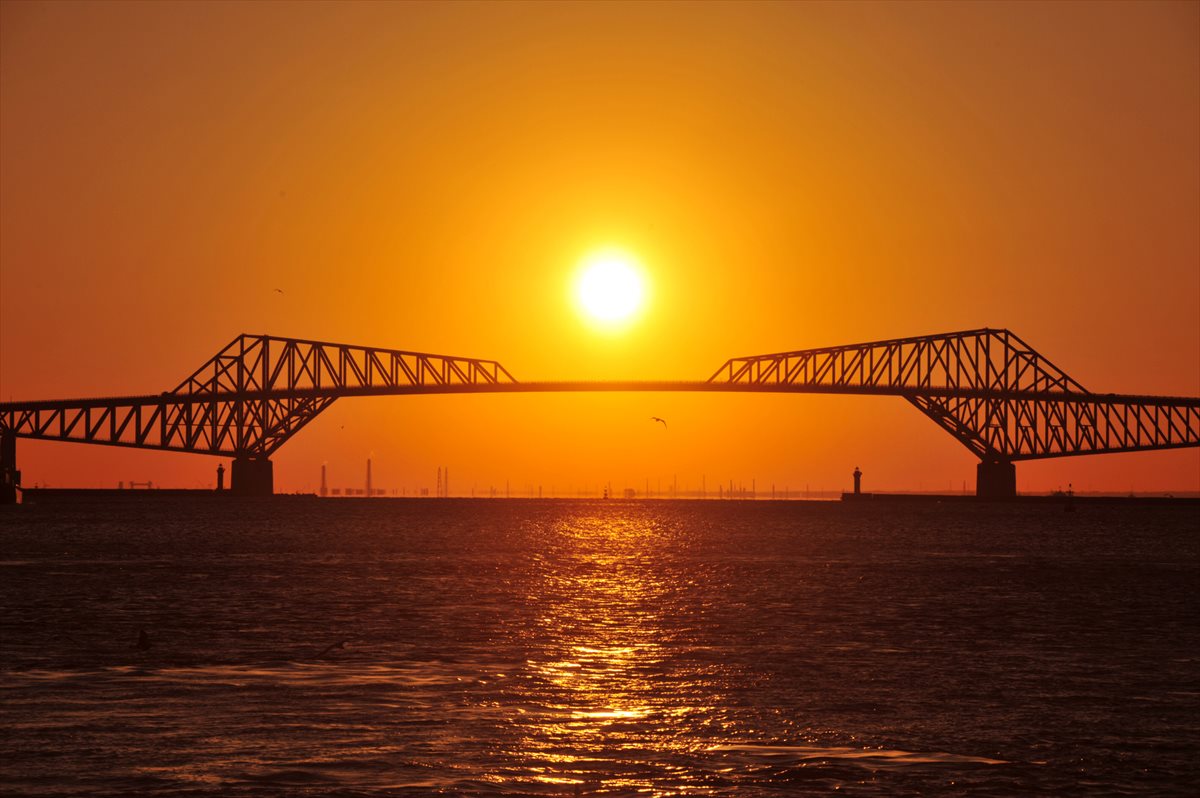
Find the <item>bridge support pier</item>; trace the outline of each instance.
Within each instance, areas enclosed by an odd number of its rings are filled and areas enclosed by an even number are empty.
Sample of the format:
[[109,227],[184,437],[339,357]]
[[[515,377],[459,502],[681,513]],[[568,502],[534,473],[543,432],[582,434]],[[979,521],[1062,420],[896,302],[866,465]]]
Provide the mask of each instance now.
[[273,495],[273,464],[267,457],[254,457],[242,456],[234,459],[232,463],[230,493],[236,496],[268,496]]
[[1015,463],[1003,461],[984,461],[977,464],[977,489],[976,494],[978,498],[996,499],[1001,498],[1015,498],[1016,492]]
[[15,504],[17,499],[17,489],[20,484],[20,473],[16,467],[16,435],[10,431],[0,431],[0,505]]

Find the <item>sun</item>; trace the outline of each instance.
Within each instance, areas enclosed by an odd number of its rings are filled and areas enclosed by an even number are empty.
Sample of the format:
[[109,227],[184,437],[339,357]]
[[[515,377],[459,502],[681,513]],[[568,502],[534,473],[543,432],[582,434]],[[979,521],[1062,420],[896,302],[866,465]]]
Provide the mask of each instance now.
[[583,312],[595,321],[605,325],[614,325],[630,320],[642,306],[645,292],[639,263],[631,254],[615,249],[606,249],[593,252],[582,259],[576,286],[576,298]]

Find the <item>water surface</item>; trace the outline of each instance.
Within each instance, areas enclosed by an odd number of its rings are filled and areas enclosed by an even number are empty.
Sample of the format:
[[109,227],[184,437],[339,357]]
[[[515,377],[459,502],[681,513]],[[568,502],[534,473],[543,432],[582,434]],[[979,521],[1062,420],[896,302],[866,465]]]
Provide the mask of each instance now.
[[[1198,505],[1080,505],[1072,514],[1053,504],[512,501],[280,500],[120,502],[0,508],[0,786],[6,794],[33,795],[769,795],[836,791],[856,795],[1194,795],[1200,780],[1200,514]],[[143,652],[133,647],[142,628],[153,645]]]

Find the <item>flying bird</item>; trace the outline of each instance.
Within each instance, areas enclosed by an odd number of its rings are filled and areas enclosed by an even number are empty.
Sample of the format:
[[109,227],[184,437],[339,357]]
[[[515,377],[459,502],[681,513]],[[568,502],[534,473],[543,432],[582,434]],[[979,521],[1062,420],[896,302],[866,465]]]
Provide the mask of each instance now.
[[280,288],[277,287],[273,289],[273,291],[282,294],[285,292]]
[[663,419],[659,417],[654,416],[649,419],[656,422],[662,423],[665,430],[667,427],[667,422]]

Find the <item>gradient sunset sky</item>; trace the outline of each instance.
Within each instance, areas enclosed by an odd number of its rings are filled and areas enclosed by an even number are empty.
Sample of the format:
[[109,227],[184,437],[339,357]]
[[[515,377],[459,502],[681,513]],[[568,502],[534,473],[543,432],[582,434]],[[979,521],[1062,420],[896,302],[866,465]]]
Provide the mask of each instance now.
[[[0,397],[16,400],[155,393],[169,389],[241,331],[498,359],[518,379],[704,379],[733,356],[984,327],[1009,327],[1092,391],[1200,395],[1200,3],[719,4],[5,3],[0,6]],[[373,454],[377,487],[432,488],[437,466],[450,466],[452,492],[622,486],[742,483],[842,490],[860,465],[867,489],[959,490],[974,485],[974,456],[898,397],[611,394],[396,397],[340,400],[276,454],[276,491],[314,490],[324,461],[333,486],[362,486],[366,458]],[[134,479],[184,487],[211,485],[217,458],[20,440],[17,453],[26,485],[110,485]],[[1200,490],[1198,449],[1019,463],[1019,490]],[[582,317],[570,293],[580,259],[605,246],[635,254],[647,276],[647,305],[621,331],[601,330]]]

